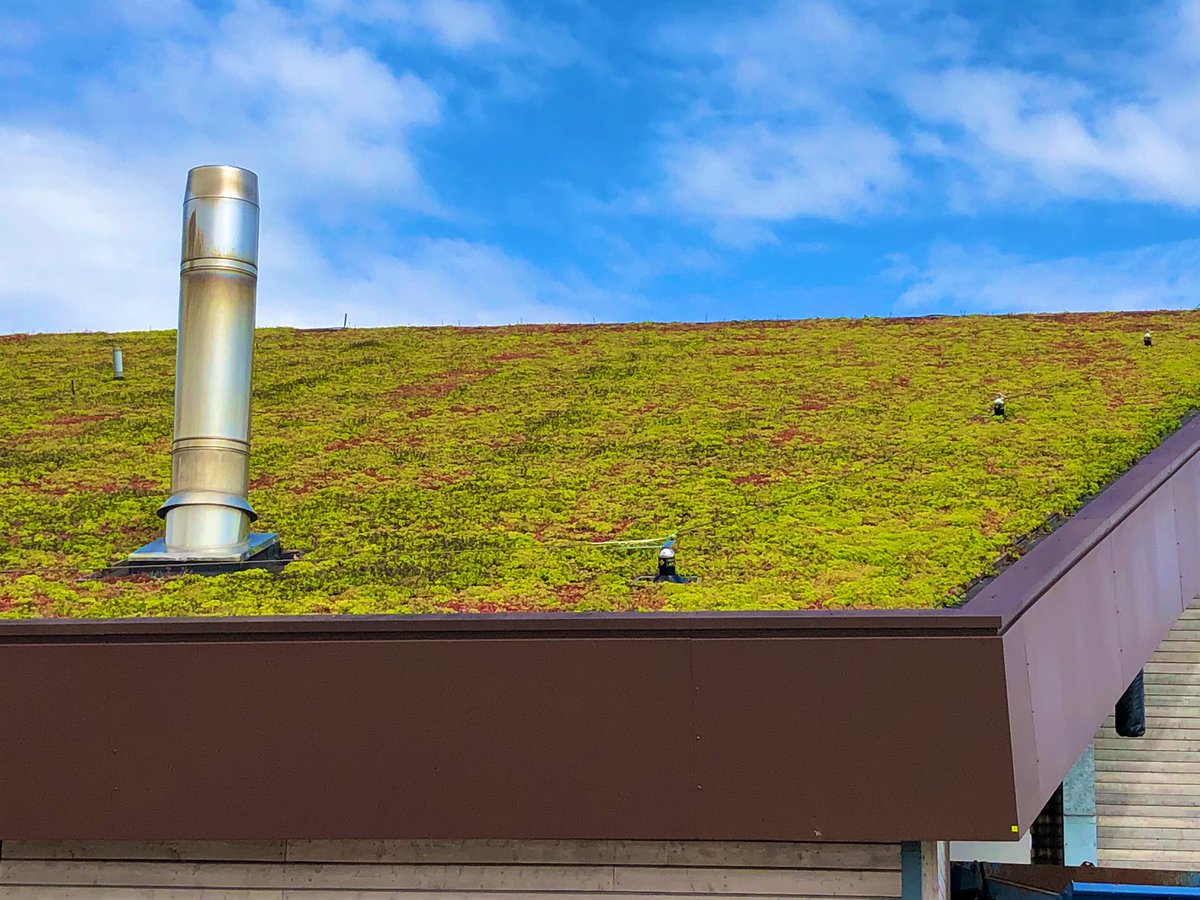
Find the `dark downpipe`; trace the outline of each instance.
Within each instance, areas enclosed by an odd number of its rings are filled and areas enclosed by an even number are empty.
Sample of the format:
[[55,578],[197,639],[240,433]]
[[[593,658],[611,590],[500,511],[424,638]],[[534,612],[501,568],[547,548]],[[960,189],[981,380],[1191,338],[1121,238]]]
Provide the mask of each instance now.
[[1118,701],[1115,708],[1115,729],[1118,735],[1124,737],[1140,737],[1144,735],[1146,730],[1144,679],[1144,670],[1141,670],[1127,688]]

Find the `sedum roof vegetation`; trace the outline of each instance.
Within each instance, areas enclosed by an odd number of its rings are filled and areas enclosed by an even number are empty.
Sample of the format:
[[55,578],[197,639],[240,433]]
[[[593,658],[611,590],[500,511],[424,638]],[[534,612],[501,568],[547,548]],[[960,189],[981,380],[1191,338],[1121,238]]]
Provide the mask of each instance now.
[[[259,331],[256,340],[250,499],[261,517],[255,529],[280,532],[286,548],[304,553],[280,574],[252,571],[209,577],[95,579],[95,572],[163,533],[155,510],[169,492],[175,332],[0,337],[0,614],[10,618],[78,616],[931,607],[953,603],[1015,540],[1036,530],[1052,515],[1069,513],[1160,441],[1200,399],[1196,365],[1200,318],[1187,312],[1118,314],[622,325]],[[696,584],[631,585],[632,576],[654,572],[656,552],[592,543],[674,535],[681,574],[701,576]],[[111,380],[110,348],[124,350],[126,380]],[[1006,396],[1007,417],[991,415],[996,393]]]

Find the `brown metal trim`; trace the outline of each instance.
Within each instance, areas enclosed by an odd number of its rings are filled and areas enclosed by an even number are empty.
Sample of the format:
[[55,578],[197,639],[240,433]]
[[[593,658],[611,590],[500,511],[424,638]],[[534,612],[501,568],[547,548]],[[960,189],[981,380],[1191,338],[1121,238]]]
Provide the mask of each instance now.
[[1185,550],[1184,540],[1200,533],[1200,459],[1194,439],[1198,424],[1195,419],[995,581],[971,608],[978,611],[1005,610],[1008,614],[1002,638],[1006,646],[1006,674],[1017,803],[1021,825],[1031,821],[1101,725],[1125,687],[1142,667],[1200,587],[1200,570],[1191,559],[1199,548]]
[[321,616],[14,620],[0,623],[0,644],[37,642],[147,640],[161,641],[248,640],[427,639],[582,638],[738,636],[789,637],[798,635],[857,636],[868,634],[878,636],[997,635],[1004,621],[1000,615],[976,616],[949,609],[938,610],[852,611],[804,610],[800,611],[664,613],[536,613],[337,617]]
[[1200,417],[1190,420],[1079,511],[1076,515],[1040,542],[1024,557],[992,582],[961,609],[975,615],[998,615],[1004,619],[1002,628],[1006,629],[1081,560],[1107,537],[1200,452],[1200,421]]
[[[975,831],[980,817],[992,822],[986,836],[1003,839],[1014,816],[1004,700],[988,687],[1004,681],[997,638],[868,638],[515,640],[207,643],[25,644],[0,651],[0,837],[11,839],[547,838],[715,840],[886,840],[899,823],[916,838]],[[930,793],[930,762],[961,756],[949,747],[956,728],[977,748],[934,776],[939,795]],[[913,685],[939,685],[914,709]],[[979,795],[970,803],[944,804],[937,796]],[[876,709],[863,716],[863,687],[869,686]]]

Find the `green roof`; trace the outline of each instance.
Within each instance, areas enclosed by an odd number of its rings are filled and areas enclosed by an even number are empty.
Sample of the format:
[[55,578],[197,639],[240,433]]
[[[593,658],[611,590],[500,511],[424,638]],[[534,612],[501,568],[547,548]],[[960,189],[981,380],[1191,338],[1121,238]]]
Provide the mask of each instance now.
[[[286,548],[304,553],[280,574],[252,571],[211,577],[99,580],[93,574],[162,534],[155,510],[169,492],[175,332],[0,336],[0,615],[8,617],[490,611],[673,610],[930,607],[954,602],[1016,539],[1071,511],[1163,438],[1200,400],[1195,313],[1161,313],[479,328],[400,328],[312,332],[269,328],[256,334],[250,500],[260,515],[256,530],[280,532]],[[696,584],[631,586],[633,576],[654,572],[656,550],[592,543],[676,535],[680,573],[701,576]],[[126,380],[111,380],[110,348],[123,348]],[[992,416],[992,399],[1005,395],[1008,416]]]

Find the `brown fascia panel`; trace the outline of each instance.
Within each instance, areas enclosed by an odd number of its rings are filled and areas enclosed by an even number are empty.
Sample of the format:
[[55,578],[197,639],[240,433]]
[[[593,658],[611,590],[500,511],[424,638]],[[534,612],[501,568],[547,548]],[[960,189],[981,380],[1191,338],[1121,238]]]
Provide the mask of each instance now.
[[1005,840],[1026,829],[1200,584],[1200,419],[1187,425],[960,608],[940,610],[548,615],[303,617],[18,621],[0,626],[0,839],[540,838],[885,841],[933,839]]
[[962,610],[978,614],[998,614],[1005,620],[1000,632],[1004,648],[1018,814],[1022,828],[1031,822],[1100,727],[1118,697],[1151,656],[1200,587],[1200,420],[1193,419],[992,583]]

